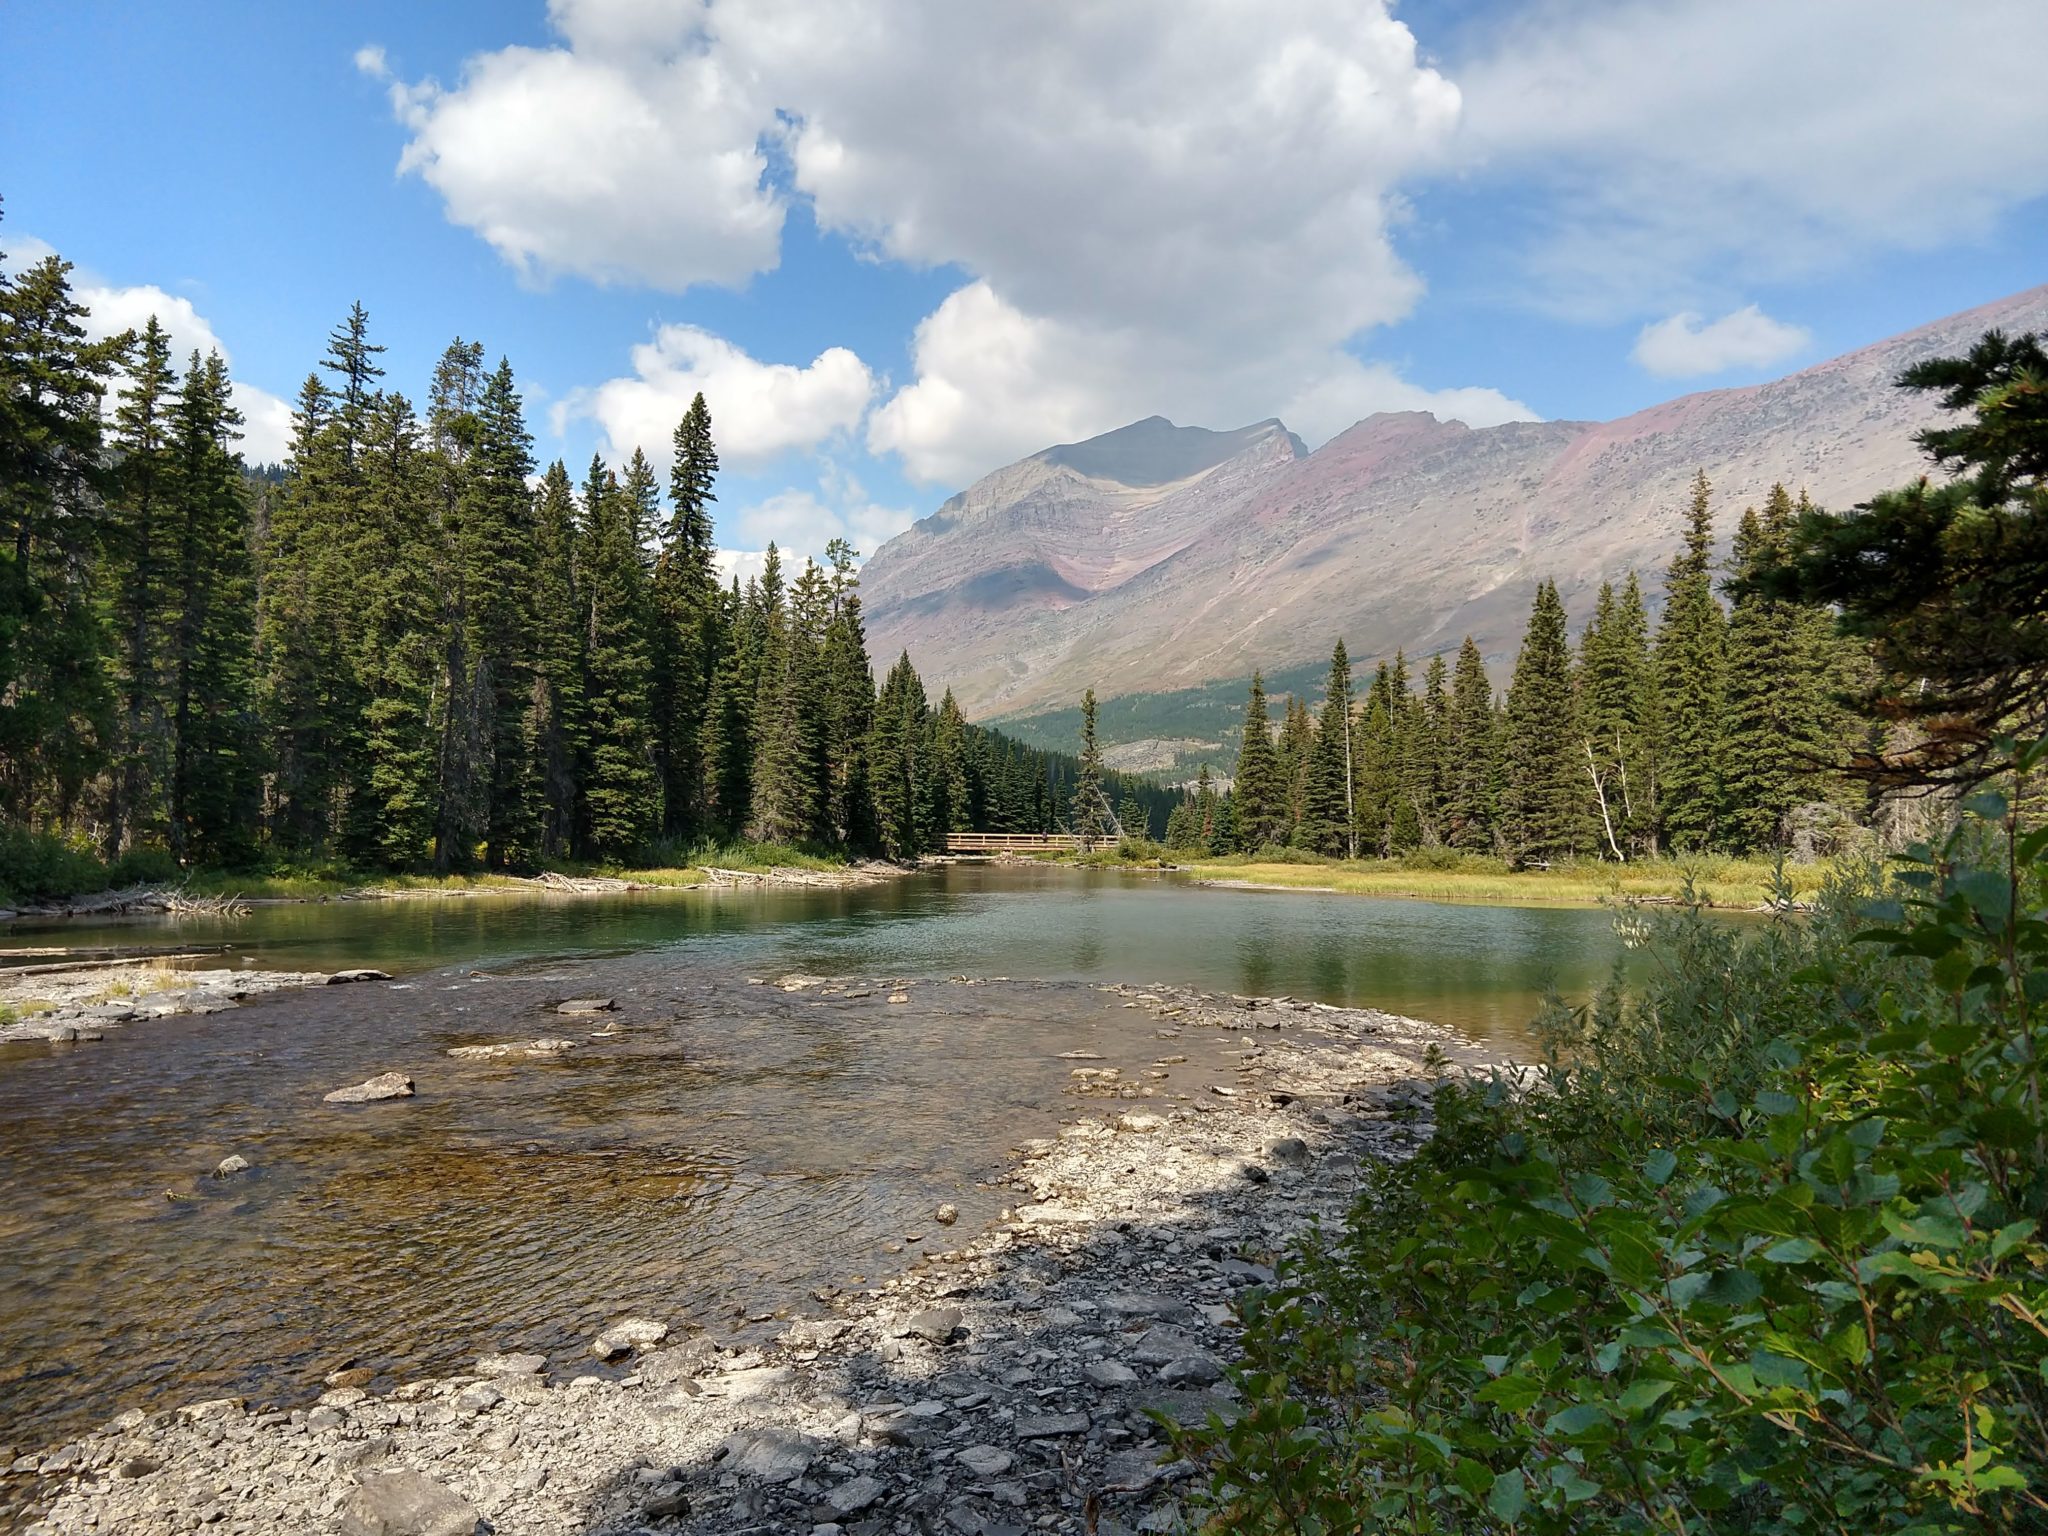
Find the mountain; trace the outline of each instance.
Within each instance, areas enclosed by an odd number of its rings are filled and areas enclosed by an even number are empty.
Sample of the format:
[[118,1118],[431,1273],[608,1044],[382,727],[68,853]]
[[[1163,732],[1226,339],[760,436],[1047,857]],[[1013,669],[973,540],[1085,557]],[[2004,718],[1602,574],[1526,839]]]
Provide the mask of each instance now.
[[861,574],[872,651],[885,662],[906,648],[922,675],[951,687],[974,717],[1018,717],[1069,706],[1091,685],[1104,697],[1167,692],[1320,662],[1340,634],[1364,666],[1401,646],[1414,658],[1453,648],[1470,632],[1500,675],[1517,642],[1537,580],[1553,576],[1575,621],[1585,618],[1600,581],[1640,570],[1651,593],[1673,548],[1694,470],[1713,480],[1721,535],[1778,480],[1830,507],[1848,507],[1925,469],[1912,435],[1936,417],[1927,398],[1894,388],[1896,374],[1918,359],[1960,351],[1986,329],[2048,330],[2048,285],[1875,344],[1767,384],[1688,395],[1613,422],[1520,422],[1477,430],[1417,412],[1372,415],[1311,453],[1277,419],[1222,433],[1151,418],[1084,442],[1053,447],[986,476],[875,552]]

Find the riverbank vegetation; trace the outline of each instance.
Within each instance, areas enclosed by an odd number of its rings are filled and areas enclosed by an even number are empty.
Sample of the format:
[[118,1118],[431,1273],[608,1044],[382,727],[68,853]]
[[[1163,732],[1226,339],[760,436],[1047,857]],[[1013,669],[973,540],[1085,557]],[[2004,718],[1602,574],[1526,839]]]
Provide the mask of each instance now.
[[287,462],[251,469],[235,450],[240,426],[222,358],[175,359],[162,327],[92,341],[62,260],[53,255],[0,280],[0,896],[30,900],[123,880],[218,868],[293,881],[331,870],[464,876],[574,865],[678,867],[702,845],[783,844],[825,857],[918,855],[952,829],[1051,830],[1069,814],[1076,764],[968,724],[948,694],[933,702],[906,656],[877,688],[868,659],[851,547],[790,571],[772,545],[757,578],[721,581],[711,519],[719,460],[701,396],[677,425],[665,477],[637,449],[624,464],[538,465],[511,365],[458,338],[436,364],[423,411],[387,382],[365,312],[352,308],[298,394]]
[[[2020,817],[2017,792],[1978,796],[1962,829],[1885,877],[1874,865],[1831,882],[1812,918],[1733,929],[1688,909],[1629,918],[1654,961],[1637,991],[1611,987],[1585,1011],[1551,1010],[1549,1060],[1534,1083],[1443,1084],[1435,1095],[1437,1134],[1411,1163],[1376,1167],[1348,1224],[1309,1243],[1248,1317],[1244,1415],[1186,1441],[1209,1471],[1219,1527],[1239,1531],[1571,1533],[2040,1530],[2048,1519],[2048,1118],[2039,1067],[2048,1045],[2048,832]],[[2048,759],[2038,746],[2019,765],[2037,775]]]

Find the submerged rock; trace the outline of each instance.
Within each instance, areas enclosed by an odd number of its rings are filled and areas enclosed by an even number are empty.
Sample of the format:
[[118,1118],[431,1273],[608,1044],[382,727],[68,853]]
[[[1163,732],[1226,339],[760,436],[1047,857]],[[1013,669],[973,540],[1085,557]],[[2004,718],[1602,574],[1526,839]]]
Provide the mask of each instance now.
[[231,1154],[220,1161],[212,1172],[215,1179],[225,1179],[250,1169],[252,1165],[247,1159],[237,1154]]
[[415,1086],[412,1077],[396,1072],[388,1072],[371,1078],[360,1084],[330,1092],[324,1096],[324,1103],[362,1103],[415,1096]]
[[351,968],[331,973],[326,979],[328,985],[360,983],[391,980],[390,974],[381,970],[370,968]]
[[565,1000],[556,1005],[555,1012],[565,1015],[590,1015],[615,1011],[617,1007],[616,999],[609,997],[591,997]]

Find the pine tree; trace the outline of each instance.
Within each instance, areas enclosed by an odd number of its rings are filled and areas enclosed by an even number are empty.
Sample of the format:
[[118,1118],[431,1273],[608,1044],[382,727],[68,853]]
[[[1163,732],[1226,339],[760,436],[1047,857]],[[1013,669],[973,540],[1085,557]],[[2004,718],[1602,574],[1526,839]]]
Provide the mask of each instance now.
[[1423,717],[1410,688],[1410,675],[1404,652],[1398,649],[1388,682],[1389,761],[1392,784],[1389,806],[1388,842],[1392,852],[1405,853],[1420,847],[1425,839],[1425,823],[1431,794],[1428,744],[1422,735]]
[[870,755],[878,828],[883,849],[893,858],[915,858],[920,852],[918,821],[919,783],[923,774],[922,751],[928,733],[926,700],[921,683],[905,652],[887,674],[876,705]]
[[1232,789],[1237,846],[1248,852],[1281,841],[1286,833],[1286,800],[1279,759],[1272,739],[1262,676],[1255,671],[1251,684],[1243,722],[1239,759]]
[[855,565],[857,553],[843,538],[829,542],[826,555],[831,569],[831,612],[825,634],[823,663],[826,704],[826,753],[829,777],[828,816],[831,832],[844,846],[865,850],[877,845],[869,760],[869,743],[877,692],[869,660]]
[[0,275],[0,808],[11,825],[66,824],[113,736],[112,701],[102,660],[107,643],[91,580],[98,505],[112,489],[102,450],[101,402],[130,338],[90,342],[81,323],[87,312],[69,290],[69,264],[51,255],[10,280]]
[[973,825],[967,767],[967,723],[950,689],[946,690],[932,720],[929,760],[930,768],[924,779],[924,844],[933,850],[943,845],[950,832],[967,830]]
[[1452,847],[1473,852],[1492,851],[1498,827],[1498,803],[1495,790],[1498,750],[1498,733],[1492,688],[1479,650],[1469,635],[1463,639],[1452,682],[1447,721],[1451,772],[1447,786],[1447,840]]
[[583,790],[590,850],[601,858],[625,859],[644,848],[660,827],[661,787],[655,770],[649,654],[650,576],[644,554],[644,537],[658,506],[658,487],[644,456],[636,449],[622,485],[607,476],[602,494],[586,495],[584,528],[578,563],[587,722],[586,772]]
[[713,790],[707,785],[704,746],[711,682],[720,661],[721,592],[715,574],[715,542],[711,514],[718,463],[708,407],[700,391],[674,432],[670,485],[671,516],[663,530],[651,585],[651,653],[655,755],[662,788],[664,836],[679,838],[701,829]]
[[1634,575],[1619,598],[1609,582],[1601,586],[1594,617],[1582,636],[1578,679],[1581,768],[1592,794],[1605,853],[1621,858],[1645,845],[1651,828],[1645,796],[1650,784],[1650,747],[1647,705],[1652,693],[1647,621]]
[[1723,718],[1725,706],[1725,618],[1711,588],[1712,520],[1709,483],[1702,471],[1696,478],[1686,520],[1683,547],[1667,569],[1665,609],[1656,641],[1658,794],[1663,840],[1674,849],[1699,849],[1715,844],[1723,806]]
[[1506,839],[1515,863],[1530,864],[1568,856],[1577,850],[1584,823],[1584,773],[1574,762],[1581,749],[1573,695],[1571,655],[1566,632],[1566,615],[1554,582],[1546,580],[1539,587],[1509,693],[1504,742],[1508,791],[1502,814]]
[[1389,852],[1395,798],[1398,792],[1396,742],[1392,706],[1394,681],[1388,663],[1379,663],[1354,732],[1353,764],[1355,777],[1354,806],[1361,853],[1380,858]]
[[483,752],[481,823],[470,831],[482,838],[487,865],[501,869],[529,858],[538,828],[538,786],[528,729],[532,692],[532,584],[525,566],[532,543],[532,498],[525,482],[532,469],[531,444],[509,362],[502,360],[486,381],[479,402],[477,443],[466,484],[456,556],[464,572],[466,651],[470,661],[472,698]]
[[1829,657],[1810,621],[1811,612],[1772,596],[1754,584],[1760,573],[1784,562],[1794,511],[1790,495],[1782,485],[1773,487],[1762,515],[1746,509],[1733,542],[1731,568],[1738,585],[1727,629],[1727,726],[1723,744],[1726,842],[1736,852],[1759,852],[1783,845],[1794,806],[1823,795],[1821,765],[1830,753]]
[[241,864],[256,853],[261,791],[260,741],[255,688],[255,583],[250,544],[250,510],[234,445],[243,419],[232,404],[227,370],[217,352],[201,363],[195,354],[178,401],[172,431],[176,518],[173,534],[175,613],[169,646],[166,708],[172,729],[167,804],[169,845],[181,863]]
[[1303,701],[1297,693],[1289,696],[1283,715],[1282,727],[1276,753],[1284,795],[1285,842],[1292,846],[1305,846],[1298,839],[1305,810],[1315,742],[1314,725]]
[[1316,853],[1356,855],[1356,833],[1352,816],[1353,785],[1352,694],[1348,654],[1341,639],[1334,645],[1322,709],[1315,734],[1306,778],[1301,825],[1297,828],[1296,845]]
[[607,518],[607,505],[621,495],[617,482],[599,457],[593,456],[584,484],[580,530],[576,495],[563,462],[554,461],[544,474],[535,501],[531,563],[533,690],[528,733],[533,744],[538,794],[537,852],[544,858],[559,860],[584,850],[585,783],[594,744],[587,705],[588,650],[592,623],[582,570],[598,524]]
[[432,382],[427,420],[435,508],[446,571],[441,627],[444,664],[440,784],[434,862],[441,871],[469,863],[475,856],[486,814],[487,750],[483,713],[468,647],[470,636],[463,514],[472,499],[469,487],[483,430],[479,411],[484,383],[484,348],[456,337],[438,360]]
[[1084,850],[1090,848],[1103,835],[1101,758],[1097,737],[1097,706],[1094,692],[1091,687],[1085,692],[1082,705],[1081,748],[1078,772],[1072,802],[1073,829]]
[[141,334],[115,416],[116,492],[108,507],[104,572],[117,640],[116,669],[121,707],[119,736],[105,819],[104,852],[110,860],[138,841],[166,833],[163,791],[168,772],[169,728],[162,711],[164,639],[172,602],[170,538],[175,518],[171,434],[177,379],[171,366],[169,337],[152,314]]
[[348,563],[358,574],[350,663],[360,715],[352,730],[361,747],[350,759],[357,777],[348,788],[344,849],[357,862],[412,868],[429,858],[439,810],[440,550],[434,524],[430,467],[409,402],[393,391],[371,395],[355,448],[359,488]]

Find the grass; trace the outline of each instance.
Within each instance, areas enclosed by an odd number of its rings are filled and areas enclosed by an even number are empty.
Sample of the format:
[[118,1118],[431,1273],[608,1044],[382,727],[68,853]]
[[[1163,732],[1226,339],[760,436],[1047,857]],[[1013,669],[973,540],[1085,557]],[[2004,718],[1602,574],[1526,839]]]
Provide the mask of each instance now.
[[[238,895],[250,900],[322,900],[363,893],[427,894],[519,893],[532,890],[528,879],[503,873],[473,872],[444,874],[364,871],[339,864],[277,865],[258,871],[202,870],[176,882],[196,895]],[[663,847],[651,851],[649,865],[580,861],[550,861],[545,869],[574,877],[614,877],[659,887],[683,887],[705,883],[707,867],[754,872],[783,868],[826,870],[844,867],[847,860],[781,844],[750,843],[702,844],[687,848]]]
[[[1512,871],[1504,861],[1473,855],[1350,861],[1291,854],[1284,862],[1252,854],[1198,859],[1183,864],[1204,877],[1289,888],[1331,890],[1345,893],[1499,905],[1592,905],[1617,896],[1654,900],[1679,898],[1689,877],[1697,894],[1711,907],[1756,908],[1770,900],[1774,866],[1768,861],[1712,856],[1639,860],[1623,864],[1588,860],[1559,863],[1546,870]],[[1830,866],[1786,864],[1783,874],[1797,900],[1806,900],[1819,891]]]

